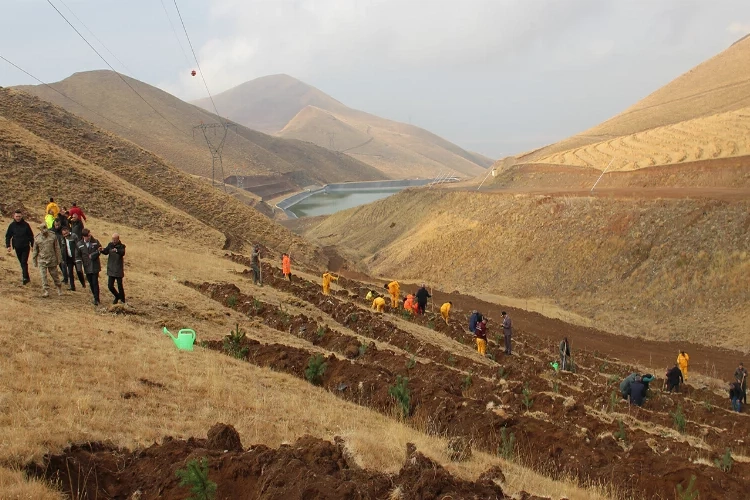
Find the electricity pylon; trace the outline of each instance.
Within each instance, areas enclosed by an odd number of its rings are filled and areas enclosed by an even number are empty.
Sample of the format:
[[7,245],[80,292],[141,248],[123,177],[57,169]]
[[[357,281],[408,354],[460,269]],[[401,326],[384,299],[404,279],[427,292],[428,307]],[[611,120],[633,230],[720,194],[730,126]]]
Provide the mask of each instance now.
[[[200,129],[202,132],[212,156],[212,173],[211,177],[212,183],[212,187],[215,186],[215,178],[217,166],[220,172],[221,178],[221,183],[226,193],[226,187],[223,167],[222,154],[222,150],[226,140],[229,128],[234,127],[236,128],[236,124],[226,123],[218,123],[202,124],[193,127],[193,136],[196,129]],[[211,137],[210,130],[213,130],[213,137]]]

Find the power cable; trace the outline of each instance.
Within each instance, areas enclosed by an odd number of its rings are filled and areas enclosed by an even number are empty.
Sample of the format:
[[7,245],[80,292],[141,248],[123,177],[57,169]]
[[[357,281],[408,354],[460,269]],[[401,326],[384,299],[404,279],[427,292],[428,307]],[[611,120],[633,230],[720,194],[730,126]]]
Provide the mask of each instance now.
[[205,87],[213,107],[216,114],[220,118],[220,123],[224,121],[219,113],[209,89],[203,73],[200,67],[198,59],[193,47],[184,22],[177,4],[177,0],[173,0],[180,20],[182,25],[191,50]]
[[165,4],[164,0],[160,0],[166,16],[168,20],[176,39],[186,61],[188,68],[191,64],[189,58],[184,50],[184,48],[180,40],[176,30],[172,22]]
[[59,0],[61,4],[65,6],[66,8],[85,29],[92,35],[111,56],[115,58],[118,62],[132,77],[136,74],[131,70],[110,50],[93,32],[75,13],[63,0]]
[[131,129],[113,120],[86,106],[69,96],[38,78],[14,63],[0,54],[0,59],[4,60],[4,61],[17,69],[38,82],[84,109],[124,129],[128,130]]
[[112,66],[80,32],[50,0],[46,1],[66,22],[78,35],[105,63],[129,88],[159,116],[177,130],[183,134],[190,135],[178,127],[168,119],[146,100],[120,73],[115,70]]

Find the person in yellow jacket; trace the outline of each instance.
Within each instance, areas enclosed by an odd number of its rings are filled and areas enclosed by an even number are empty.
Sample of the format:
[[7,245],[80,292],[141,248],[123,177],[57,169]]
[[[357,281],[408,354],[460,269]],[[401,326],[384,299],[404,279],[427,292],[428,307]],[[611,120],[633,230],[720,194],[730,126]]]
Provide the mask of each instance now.
[[446,324],[448,324],[449,317],[449,313],[453,304],[450,301],[443,304],[440,309],[440,313],[444,320],[445,320]]
[[687,382],[688,376],[689,355],[684,351],[680,351],[677,358],[677,363],[683,375],[683,379]]
[[[53,198],[50,198],[50,201],[46,207],[45,214],[51,214],[53,219],[57,218],[58,214],[59,214],[60,210],[59,206],[55,203]],[[47,226],[50,227],[52,226]]]
[[400,287],[399,283],[395,280],[383,286],[388,290],[391,297],[391,308],[398,308],[399,303]]
[[322,276],[322,290],[324,295],[330,295],[330,286],[332,281],[337,281],[339,277],[335,277],[332,273],[326,272]]
[[372,309],[375,309],[376,311],[381,313],[384,312],[384,308],[386,304],[386,300],[382,297],[378,296],[373,300],[372,305]]

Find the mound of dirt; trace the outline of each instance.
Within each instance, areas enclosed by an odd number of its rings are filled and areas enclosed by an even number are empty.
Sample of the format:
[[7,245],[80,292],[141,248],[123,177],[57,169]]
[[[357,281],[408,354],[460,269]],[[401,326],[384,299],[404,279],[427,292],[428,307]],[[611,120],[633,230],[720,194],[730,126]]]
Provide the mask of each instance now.
[[[217,485],[216,498],[310,499],[379,499],[387,497],[405,499],[450,498],[509,499],[492,479],[503,476],[501,472],[493,470],[484,474],[475,482],[455,478],[440,465],[412,448],[398,475],[360,469],[352,463],[341,439],[333,443],[309,436],[303,436],[294,443],[273,449],[263,445],[252,446],[246,451],[237,450],[221,451],[212,446],[212,438],[180,440],[169,438],[146,449],[132,452],[101,443],[89,443],[71,446],[59,454],[46,456],[42,464],[30,464],[25,471],[32,476],[49,480],[59,484],[63,492],[75,498],[96,498],[185,499],[189,494],[189,489],[180,485],[176,472],[193,459],[206,458],[208,465],[208,479]],[[231,426],[216,424],[208,434],[231,436],[240,439]]]

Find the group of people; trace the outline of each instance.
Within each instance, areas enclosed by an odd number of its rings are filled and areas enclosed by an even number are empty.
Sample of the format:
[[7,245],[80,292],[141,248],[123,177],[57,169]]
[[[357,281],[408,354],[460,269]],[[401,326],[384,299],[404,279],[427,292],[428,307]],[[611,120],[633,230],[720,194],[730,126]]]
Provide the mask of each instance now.
[[[487,324],[488,320],[478,310],[473,310],[469,318],[469,330],[474,336],[477,346],[477,350],[482,356],[486,355],[487,341]],[[504,340],[504,355],[512,355],[512,320],[506,311],[501,311],[502,321],[502,325]]]
[[94,305],[100,305],[99,275],[101,271],[100,255],[108,256],[107,265],[108,288],[114,297],[113,303],[125,302],[125,295],[123,286],[125,246],[120,240],[119,234],[113,234],[110,242],[103,248],[88,228],[84,227],[85,215],[74,201],[70,209],[62,208],[51,198],[45,209],[45,221],[38,226],[39,232],[34,236],[31,226],[24,218],[22,210],[16,210],[6,232],[5,244],[9,253],[15,250],[22,271],[22,284],[26,285],[31,281],[28,264],[29,256],[33,266],[39,269],[42,288],[42,297],[48,297],[50,288],[48,278],[51,278],[58,295],[62,295],[62,285],[67,284],[70,291],[76,291],[76,277],[84,289],[87,285],[91,291]]

